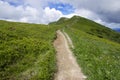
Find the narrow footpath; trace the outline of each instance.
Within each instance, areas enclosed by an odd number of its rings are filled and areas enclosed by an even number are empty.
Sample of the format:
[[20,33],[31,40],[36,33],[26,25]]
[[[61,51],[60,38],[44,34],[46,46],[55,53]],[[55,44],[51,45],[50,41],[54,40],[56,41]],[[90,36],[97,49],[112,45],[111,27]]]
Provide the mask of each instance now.
[[67,42],[70,42],[66,40],[68,39],[65,39],[69,36],[65,37],[65,36],[59,29],[57,32],[57,38],[54,42],[54,46],[57,52],[56,56],[57,58],[57,62],[58,70],[56,74],[55,75],[55,79],[53,80],[85,80],[86,76],[82,75],[84,74],[82,73],[80,68],[76,61],[75,57],[74,57],[72,52],[69,47],[68,44],[71,44]]

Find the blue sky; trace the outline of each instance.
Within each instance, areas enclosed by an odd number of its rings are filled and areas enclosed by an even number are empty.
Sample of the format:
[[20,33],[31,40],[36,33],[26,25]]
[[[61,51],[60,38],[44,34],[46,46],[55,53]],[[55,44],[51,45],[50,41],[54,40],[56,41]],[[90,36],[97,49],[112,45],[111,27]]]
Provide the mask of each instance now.
[[21,3],[9,2],[10,5],[17,6],[21,5]]
[[15,21],[20,22],[37,23],[48,24],[50,22],[56,21],[62,17],[67,17],[69,18],[75,15],[81,16],[92,20],[99,23],[107,26],[111,28],[120,28],[120,15],[119,17],[120,11],[120,0],[56,0],[58,1],[54,0],[0,0],[0,19],[2,20]]
[[65,15],[69,14],[74,13],[75,8],[73,8],[73,6],[69,4],[61,3],[49,3],[49,7],[51,8],[55,8],[55,9],[60,11]]
[[11,5],[16,6],[23,5],[24,4],[22,0],[18,1],[19,0],[12,0],[14,1],[10,0],[2,0],[0,1],[7,2]]

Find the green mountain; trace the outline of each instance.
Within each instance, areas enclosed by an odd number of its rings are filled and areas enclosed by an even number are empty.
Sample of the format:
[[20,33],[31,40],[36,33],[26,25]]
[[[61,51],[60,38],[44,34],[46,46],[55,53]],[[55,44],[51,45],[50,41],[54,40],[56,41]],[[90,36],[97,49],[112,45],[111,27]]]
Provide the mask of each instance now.
[[56,22],[50,23],[51,24],[59,25],[63,26],[67,28],[68,27],[73,27],[77,29],[85,32],[92,35],[97,36],[101,38],[103,38],[111,40],[115,42],[116,42],[120,43],[120,33],[117,32],[109,28],[95,22],[85,18],[78,16],[73,16],[72,18],[68,19],[69,18],[64,18],[64,17],[60,19]]
[[72,40],[75,47],[76,48],[72,49],[75,56],[76,56],[78,64],[81,66],[82,70],[87,77],[87,80],[119,80],[120,78],[120,48],[120,33],[116,32],[113,30],[95,22],[82,17],[76,16],[75,16],[71,18],[62,18],[59,20],[55,22],[53,22],[48,25],[37,24],[33,24],[14,22],[9,22],[0,20],[0,80],[53,80],[57,67],[56,62],[56,52],[53,46],[53,42],[56,38],[56,31],[59,30],[65,31],[70,37]]
[[59,25],[63,26],[62,30],[63,30],[69,35],[72,40],[75,47],[73,50],[73,52],[77,59],[78,64],[81,66],[82,70],[87,77],[87,80],[119,80],[120,78],[120,68],[119,70],[120,62],[120,33],[116,32],[113,30],[97,23],[82,17],[76,16],[73,17],[69,19],[65,18],[61,18],[59,21],[51,23],[51,25]]

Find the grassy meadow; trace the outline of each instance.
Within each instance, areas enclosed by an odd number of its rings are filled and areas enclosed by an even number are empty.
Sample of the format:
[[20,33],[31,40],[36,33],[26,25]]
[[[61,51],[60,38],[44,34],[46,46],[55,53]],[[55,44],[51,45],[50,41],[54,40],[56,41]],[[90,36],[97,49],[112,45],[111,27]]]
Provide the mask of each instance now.
[[75,56],[77,59],[78,63],[82,69],[83,73],[87,76],[87,79],[85,80],[119,80],[120,78],[120,48],[120,44],[116,43],[117,42],[112,42],[112,41],[97,37],[86,33],[82,31],[75,28],[65,28],[65,30],[71,38],[75,47],[73,50],[73,52]]
[[72,49],[78,63],[82,69],[83,73],[87,76],[87,80],[119,80],[120,78],[120,33],[116,32],[115,31],[104,26],[82,17],[75,16],[69,19],[67,18],[62,18],[59,20],[55,22],[53,22],[47,25],[39,24],[31,24],[15,22],[9,22],[0,20],[0,80],[54,80],[54,75],[57,70],[56,61],[56,52],[53,46],[53,42],[56,38],[56,30],[63,30],[69,35],[72,40],[75,47],[76,48]]
[[56,36],[55,33],[55,29],[56,29],[53,25],[51,29],[51,27],[47,25],[33,24],[22,23],[12,22],[0,21],[0,80],[53,80],[54,73],[56,70],[56,64],[55,51],[52,44],[53,41]]

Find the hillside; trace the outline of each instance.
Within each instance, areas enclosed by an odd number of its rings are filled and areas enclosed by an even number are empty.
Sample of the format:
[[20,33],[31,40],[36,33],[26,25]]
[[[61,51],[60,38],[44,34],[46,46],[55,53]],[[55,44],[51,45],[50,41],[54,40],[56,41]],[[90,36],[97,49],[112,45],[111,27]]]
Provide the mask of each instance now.
[[75,47],[73,50],[73,52],[77,59],[78,64],[79,64],[81,68],[82,66],[82,70],[87,77],[87,80],[118,80],[120,79],[119,75],[120,75],[119,65],[120,67],[120,34],[104,26],[87,19],[77,16],[75,16],[69,19],[65,18],[61,18],[59,21],[51,23],[51,24],[64,26],[62,30],[63,30],[68,33],[68,34],[72,40]]
[[56,64],[57,60],[56,59],[56,53],[54,45],[53,47],[53,43],[57,37],[56,32],[57,30],[61,30],[62,32],[66,32],[73,42],[74,48],[72,51],[75,56],[77,60],[77,62],[81,68],[83,73],[87,76],[87,80],[119,80],[120,78],[120,66],[120,33],[116,32],[113,30],[95,22],[82,17],[76,16],[75,16],[71,18],[62,18],[59,20],[55,22],[50,23],[49,25],[37,24],[33,24],[14,22],[9,22],[0,20],[0,80],[54,80],[54,75],[56,72],[58,67]]
[[73,27],[77,29],[85,32],[92,35],[97,36],[101,38],[106,38],[104,39],[112,40],[112,41],[120,43],[120,33],[117,32],[113,30],[102,25],[95,22],[79,16],[73,16],[73,17],[69,19],[67,18],[62,18],[60,19],[56,22],[51,23],[51,24],[64,26],[65,27]]
[[75,47],[73,50],[74,54],[76,57],[79,65],[81,66],[84,73],[87,77],[87,80],[118,80],[120,79],[119,74],[120,76],[119,64],[120,66],[120,44],[113,42],[112,41],[101,38],[91,35],[88,34],[82,31],[75,28],[65,28],[65,30],[71,38]]
[[55,55],[55,51],[53,47],[52,43],[55,37],[55,30],[56,28],[54,26],[51,28],[46,25],[31,24],[14,22],[0,21],[0,80],[50,80],[50,79],[52,80],[54,73],[56,69]]

